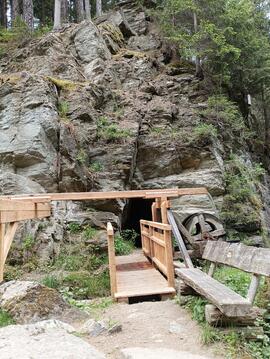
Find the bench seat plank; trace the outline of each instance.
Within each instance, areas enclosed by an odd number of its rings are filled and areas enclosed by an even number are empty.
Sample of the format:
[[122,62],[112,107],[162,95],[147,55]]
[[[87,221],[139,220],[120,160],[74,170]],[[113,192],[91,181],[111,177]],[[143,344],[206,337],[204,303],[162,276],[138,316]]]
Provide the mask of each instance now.
[[181,268],[176,270],[177,275],[188,285],[215,305],[225,315],[229,317],[234,317],[245,316],[249,312],[252,306],[250,302],[246,299],[221,283],[211,277],[205,273],[198,269],[191,268]]

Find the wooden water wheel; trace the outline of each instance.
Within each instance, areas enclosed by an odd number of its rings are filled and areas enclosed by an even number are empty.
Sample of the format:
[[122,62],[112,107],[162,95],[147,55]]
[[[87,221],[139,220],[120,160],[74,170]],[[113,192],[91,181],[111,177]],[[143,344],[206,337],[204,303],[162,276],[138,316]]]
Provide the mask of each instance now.
[[177,220],[178,227],[183,237],[191,256],[194,258],[201,258],[203,251],[207,241],[210,240],[216,241],[226,234],[223,226],[221,222],[217,217],[212,214],[208,213],[196,213],[185,219],[186,220],[182,223]]

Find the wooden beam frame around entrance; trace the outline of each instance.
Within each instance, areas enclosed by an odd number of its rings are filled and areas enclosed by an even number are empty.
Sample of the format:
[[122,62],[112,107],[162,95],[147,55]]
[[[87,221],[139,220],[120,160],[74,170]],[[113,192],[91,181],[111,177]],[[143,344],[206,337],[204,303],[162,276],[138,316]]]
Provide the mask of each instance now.
[[151,199],[155,200],[152,207],[152,216],[154,222],[168,223],[167,214],[167,210],[170,205],[169,199],[178,197],[184,195],[209,195],[206,188],[201,187],[199,188],[152,189],[125,191],[93,192],[54,193],[46,193],[29,195],[0,196],[0,284],[3,280],[4,266],[13,240],[20,221],[46,218],[51,216],[51,201],[79,201],[102,200],[125,199],[140,198]]

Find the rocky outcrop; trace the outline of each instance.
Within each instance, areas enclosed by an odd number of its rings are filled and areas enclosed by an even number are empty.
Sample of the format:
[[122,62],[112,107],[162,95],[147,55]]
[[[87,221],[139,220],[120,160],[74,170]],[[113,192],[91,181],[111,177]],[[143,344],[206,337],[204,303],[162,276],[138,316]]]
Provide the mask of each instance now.
[[[193,65],[182,62],[172,47],[167,44],[140,6],[133,1],[125,1],[113,11],[97,19],[96,24],[90,21],[70,25],[58,32],[52,32],[39,39],[32,40],[24,47],[18,49],[1,61],[0,112],[0,192],[5,194],[68,191],[117,190],[148,188],[206,186],[219,207],[224,193],[223,174],[223,146],[216,138],[214,142],[211,135],[198,136],[194,130],[199,125],[203,125],[205,120],[200,114],[201,110],[207,108],[207,92],[199,79],[195,78]],[[109,219],[118,225],[125,203],[121,201],[88,203],[92,213],[78,204],[55,204],[53,223],[44,225],[43,243],[50,243],[49,252],[44,249],[46,256],[50,258],[57,250],[54,244],[62,235],[60,228],[71,222],[88,222],[99,228]],[[189,206],[193,210],[214,209],[208,197],[193,198],[187,197],[172,201],[176,211],[180,214]]]
[[13,325],[0,329],[0,339],[1,343],[0,352],[0,357],[3,359],[31,358],[48,359],[54,358],[63,359],[73,358],[88,359],[105,359],[105,355],[98,351],[88,343],[79,337],[72,334],[71,333],[76,331],[74,328],[62,322],[53,320],[51,321],[44,321],[28,325]]
[[63,316],[64,312],[71,311],[73,310],[62,298],[56,290],[46,287],[36,282],[24,281],[11,281],[0,285],[0,307],[7,312],[14,318],[16,322],[21,324],[28,323],[33,323],[45,319]]

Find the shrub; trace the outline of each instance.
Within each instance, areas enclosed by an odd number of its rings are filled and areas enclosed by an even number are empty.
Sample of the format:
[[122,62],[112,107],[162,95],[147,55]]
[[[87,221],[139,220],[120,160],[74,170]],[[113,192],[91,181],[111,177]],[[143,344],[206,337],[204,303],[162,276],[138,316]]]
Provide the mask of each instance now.
[[115,236],[115,251],[116,255],[126,255],[130,254],[133,250],[134,248],[134,244],[130,241],[124,240],[121,235],[119,235],[119,234]]
[[87,159],[87,155],[84,149],[80,149],[78,152],[77,157],[76,155],[76,159],[80,164],[84,165],[85,164]]
[[49,275],[42,279],[42,284],[50,288],[56,289],[59,288],[59,287],[61,283],[59,279],[57,279],[57,277],[53,275]]
[[91,227],[92,226],[86,226],[83,231],[82,233],[83,237],[85,240],[89,240],[93,239],[96,234],[97,234],[97,230],[96,229]]
[[195,138],[200,139],[198,140],[213,139],[217,138],[217,129],[211,124],[201,123],[194,128],[194,132]]
[[15,322],[13,318],[5,311],[0,309],[0,328],[3,327],[10,325],[15,324]]
[[117,124],[113,123],[109,123],[107,117],[103,116],[98,119],[97,124],[97,138],[100,139],[110,142],[117,142],[123,139],[130,137],[131,135],[130,131],[126,129],[120,129]]
[[64,101],[60,101],[58,104],[58,112],[60,116],[63,120],[67,120],[67,114],[69,110],[69,106],[68,102]]
[[81,225],[79,223],[73,222],[71,223],[69,223],[67,227],[67,228],[69,231],[69,232],[73,234],[78,233],[81,231]]
[[96,161],[92,163],[91,163],[89,167],[90,171],[95,173],[100,172],[102,171],[103,167],[101,163],[97,161]]

